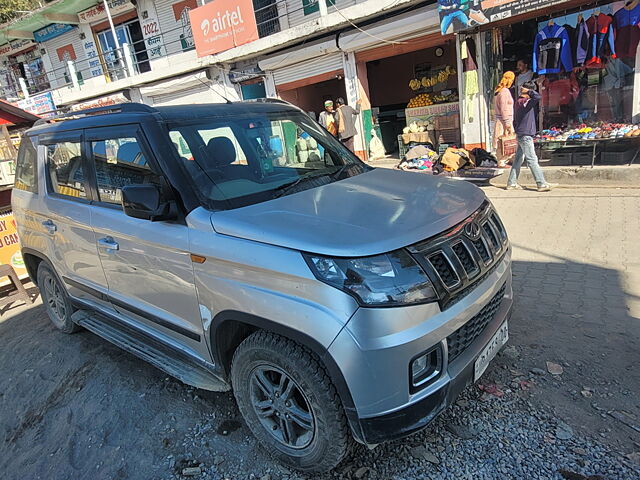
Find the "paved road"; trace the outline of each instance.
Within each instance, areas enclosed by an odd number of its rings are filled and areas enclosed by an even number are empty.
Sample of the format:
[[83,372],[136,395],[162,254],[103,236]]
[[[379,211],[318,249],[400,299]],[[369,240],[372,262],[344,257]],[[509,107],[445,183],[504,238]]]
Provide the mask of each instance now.
[[[509,192],[487,188],[507,227],[512,242],[517,303],[510,326],[512,347],[498,357],[480,382],[491,391],[505,394],[500,397],[470,387],[459,404],[423,433],[367,452],[361,448],[331,478],[432,479],[488,478],[561,478],[559,469],[605,476],[606,480],[640,478],[640,469],[622,455],[640,451],[640,434],[628,426],[640,424],[640,345],[640,266],[636,247],[640,234],[640,190],[559,190],[546,195],[535,192]],[[179,478],[182,467],[203,463],[203,478],[232,479],[269,474],[274,478],[302,478],[275,465],[265,457],[241,422],[230,394],[214,394],[189,388],[85,331],[68,337],[52,329],[40,304],[29,307],[15,307],[0,316],[0,446],[0,469],[5,479],[60,479],[79,478],[132,479]],[[562,365],[564,374],[556,376],[545,373],[547,360]]]

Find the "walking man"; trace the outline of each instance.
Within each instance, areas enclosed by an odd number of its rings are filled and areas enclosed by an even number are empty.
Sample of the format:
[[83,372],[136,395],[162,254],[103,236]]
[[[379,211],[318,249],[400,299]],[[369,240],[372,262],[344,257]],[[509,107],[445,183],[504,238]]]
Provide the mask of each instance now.
[[360,106],[361,100],[356,101],[356,110],[349,105],[345,105],[345,101],[342,97],[336,98],[337,113],[338,135],[339,140],[351,151],[354,152],[354,139],[357,132],[355,127],[356,117],[360,112]]
[[538,191],[543,192],[550,191],[551,187],[546,181],[539,165],[537,156],[535,151],[533,139],[537,131],[536,124],[536,108],[540,100],[541,96],[535,89],[535,83],[531,81],[524,83],[520,90],[520,94],[515,104],[514,115],[514,127],[517,138],[518,145],[516,155],[509,176],[506,189],[523,189],[517,182],[520,173],[520,169],[525,159],[536,182]]

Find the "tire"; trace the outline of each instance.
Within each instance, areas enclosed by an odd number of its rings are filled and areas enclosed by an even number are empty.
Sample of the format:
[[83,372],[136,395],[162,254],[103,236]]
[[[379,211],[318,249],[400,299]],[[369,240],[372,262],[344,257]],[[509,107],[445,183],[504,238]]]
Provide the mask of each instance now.
[[43,260],[38,266],[37,273],[37,281],[46,311],[51,321],[56,328],[65,333],[70,334],[80,331],[80,327],[71,320],[71,316],[74,310],[66,290],[50,265]]
[[259,331],[246,338],[234,353],[231,369],[231,379],[236,401],[247,425],[263,447],[278,460],[300,471],[321,473],[331,470],[339,464],[347,454],[353,441],[347,423],[342,404],[336,390],[323,366],[312,352],[293,341],[272,333]]

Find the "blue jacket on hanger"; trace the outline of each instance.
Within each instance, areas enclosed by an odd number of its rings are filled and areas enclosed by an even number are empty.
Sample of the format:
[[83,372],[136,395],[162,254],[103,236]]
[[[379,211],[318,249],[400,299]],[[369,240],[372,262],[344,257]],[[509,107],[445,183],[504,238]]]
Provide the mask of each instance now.
[[570,72],[573,67],[571,44],[568,34],[565,28],[554,24],[543,27],[535,37],[534,44],[533,60],[532,64],[534,72],[540,75],[559,73],[562,67],[565,71]]

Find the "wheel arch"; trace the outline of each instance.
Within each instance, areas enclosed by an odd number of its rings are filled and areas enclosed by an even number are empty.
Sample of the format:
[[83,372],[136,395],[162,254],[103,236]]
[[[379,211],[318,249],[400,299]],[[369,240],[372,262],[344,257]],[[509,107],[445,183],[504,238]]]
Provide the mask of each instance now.
[[357,441],[362,441],[363,437],[355,405],[347,384],[338,366],[325,347],[305,333],[265,318],[251,314],[233,310],[219,312],[213,319],[210,334],[210,340],[214,358],[216,362],[227,377],[229,377],[231,362],[234,352],[243,340],[256,331],[263,330],[275,333],[291,340],[311,350],[318,358],[327,371],[331,380],[336,388],[353,434]]
[[[47,257],[47,256],[40,252],[31,248],[23,247],[21,250],[26,269],[30,279],[37,286],[37,273],[39,264],[43,261],[47,262],[49,265],[53,265],[51,261]],[[54,272],[57,276],[57,273],[54,268]]]

